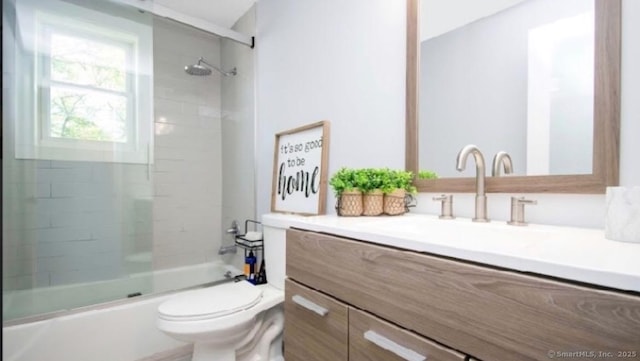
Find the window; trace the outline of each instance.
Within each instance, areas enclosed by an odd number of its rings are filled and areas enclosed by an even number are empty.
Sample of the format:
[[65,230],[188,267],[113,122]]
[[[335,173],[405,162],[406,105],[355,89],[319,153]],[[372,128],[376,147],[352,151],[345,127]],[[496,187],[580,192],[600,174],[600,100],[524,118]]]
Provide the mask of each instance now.
[[18,82],[18,93],[23,95],[23,118],[16,126],[16,154],[17,158],[123,162],[128,163],[150,163],[152,159],[152,64],[151,27],[125,18],[113,16],[61,1],[22,0],[18,3],[19,25],[23,35],[22,61],[16,62],[25,69],[19,73],[27,74],[24,82]]
[[130,77],[125,73],[131,57],[130,47],[125,44],[110,44],[103,39],[89,39],[72,35],[55,28],[47,28],[44,37],[50,56],[43,61],[43,75],[41,83],[48,84],[48,95],[42,96],[45,121],[45,134],[48,139],[57,138],[96,141],[127,142],[127,130],[132,128],[130,107],[135,100],[132,91]]

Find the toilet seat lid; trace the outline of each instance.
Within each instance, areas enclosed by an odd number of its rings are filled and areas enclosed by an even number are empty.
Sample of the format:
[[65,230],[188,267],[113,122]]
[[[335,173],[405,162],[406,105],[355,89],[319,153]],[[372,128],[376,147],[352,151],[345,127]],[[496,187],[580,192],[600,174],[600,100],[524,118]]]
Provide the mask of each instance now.
[[221,317],[247,309],[251,308],[261,300],[263,291],[262,289],[245,281],[229,283],[183,293],[170,299],[159,306],[158,311],[161,317],[168,320],[201,320]]

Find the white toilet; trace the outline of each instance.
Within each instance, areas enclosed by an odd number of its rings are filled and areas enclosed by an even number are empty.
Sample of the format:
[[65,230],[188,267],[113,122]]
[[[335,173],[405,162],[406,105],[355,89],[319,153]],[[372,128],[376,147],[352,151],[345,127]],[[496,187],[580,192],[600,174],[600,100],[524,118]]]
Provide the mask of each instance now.
[[157,328],[174,338],[195,344],[192,361],[268,361],[284,360],[282,353],[282,334],[284,322],[283,303],[284,299],[285,251],[285,228],[264,226],[265,258],[268,262],[268,283],[256,286],[246,281],[232,282],[205,288],[180,293],[161,304],[158,309]]
[[171,298],[160,305],[158,311],[157,328],[178,340],[194,343],[193,361],[267,361],[281,357],[281,338],[284,320],[282,304],[284,297],[284,292],[268,284],[256,286],[246,281],[239,281],[186,292]]

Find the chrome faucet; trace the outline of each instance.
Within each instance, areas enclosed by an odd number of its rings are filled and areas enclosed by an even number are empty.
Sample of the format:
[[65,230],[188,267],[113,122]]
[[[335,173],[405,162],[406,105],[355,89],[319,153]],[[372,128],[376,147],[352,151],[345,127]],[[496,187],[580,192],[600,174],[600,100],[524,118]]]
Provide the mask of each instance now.
[[228,234],[232,234],[234,243],[233,245],[225,246],[221,245],[218,251],[218,255],[222,255],[230,253],[235,254],[237,253],[237,247],[235,243],[236,237],[239,233],[238,223],[234,220],[233,220],[230,228],[226,230],[227,235]]
[[477,146],[469,144],[463,147],[457,155],[456,168],[459,171],[464,171],[466,166],[466,162],[469,155],[472,154],[476,164],[476,186],[475,209],[475,216],[473,219],[474,222],[489,222],[487,215],[487,199],[485,193],[485,161],[483,156]]
[[502,163],[505,174],[513,174],[513,165],[512,160],[510,156],[507,152],[503,151],[499,151],[494,157],[492,163],[492,176],[495,177],[500,176],[500,167]]
[[226,230],[226,233],[231,234],[232,234],[235,236],[239,234],[239,230],[238,225],[236,220],[233,220],[230,228]]

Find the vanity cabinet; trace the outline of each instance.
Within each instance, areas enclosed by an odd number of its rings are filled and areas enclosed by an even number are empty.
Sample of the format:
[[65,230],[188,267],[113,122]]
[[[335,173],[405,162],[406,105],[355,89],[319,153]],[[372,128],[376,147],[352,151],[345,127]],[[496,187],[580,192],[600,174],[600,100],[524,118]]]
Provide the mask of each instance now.
[[285,351],[285,360],[290,361],[348,361],[348,309],[347,305],[332,298],[289,280],[285,280],[285,331],[284,335]]
[[[320,340],[304,340],[303,326],[287,327],[292,322],[315,328],[313,315],[301,314],[300,307],[291,307],[291,290],[302,288],[311,295],[327,298],[342,306],[348,315],[344,325],[348,330],[348,336],[339,347],[317,348],[318,352],[332,352],[339,348],[342,359],[317,355],[315,359],[335,360],[392,360],[381,356],[369,356],[380,351],[363,334],[368,330],[383,330],[376,333],[418,353],[422,351],[418,345],[422,340],[443,350],[446,358],[438,358],[432,349],[428,360],[464,359],[468,355],[484,360],[548,360],[551,351],[558,355],[584,351],[609,352],[614,356],[623,351],[640,353],[640,296],[497,268],[308,231],[289,229],[287,233],[286,273],[289,278],[286,285],[285,316],[285,347],[287,360],[315,360],[311,357],[298,356],[298,350],[305,350],[309,341],[314,348]],[[414,344],[410,337],[397,341],[397,334],[415,336]]]
[[465,361],[464,355],[437,344],[425,338],[408,331],[361,310],[356,309],[319,292],[287,279],[285,283],[285,360],[292,360],[338,360],[387,361],[418,360],[427,359],[437,361]]
[[350,307],[349,312],[349,360],[381,361],[426,360],[447,361],[465,361],[465,355],[437,344],[432,341],[401,328],[363,311]]

